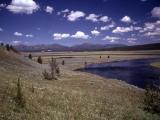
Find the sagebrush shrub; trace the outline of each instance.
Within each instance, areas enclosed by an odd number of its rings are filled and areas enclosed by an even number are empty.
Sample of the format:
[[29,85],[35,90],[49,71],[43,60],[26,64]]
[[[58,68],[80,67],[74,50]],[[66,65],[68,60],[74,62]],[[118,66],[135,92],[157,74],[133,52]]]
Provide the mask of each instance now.
[[160,88],[159,87],[155,87],[155,86],[151,88],[148,87],[146,90],[144,102],[145,106],[145,110],[146,110],[153,113],[159,113],[160,115]]
[[50,67],[49,71],[45,70],[44,70],[42,74],[43,74],[44,78],[48,80],[56,80],[59,75],[60,77],[60,69],[57,62],[55,61],[57,60],[52,58],[51,62],[49,63],[49,67]]
[[16,101],[17,105],[21,107],[25,107],[25,101],[22,91],[20,80],[20,78],[18,78],[17,85],[17,90]]

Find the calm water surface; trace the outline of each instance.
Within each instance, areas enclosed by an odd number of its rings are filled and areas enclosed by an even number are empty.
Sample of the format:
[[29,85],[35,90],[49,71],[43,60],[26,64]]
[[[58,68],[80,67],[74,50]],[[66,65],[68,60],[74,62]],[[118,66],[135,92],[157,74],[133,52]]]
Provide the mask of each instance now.
[[122,80],[130,84],[137,86],[141,88],[145,88],[147,84],[150,84],[154,82],[155,84],[160,85],[160,69],[151,66],[149,65],[153,62],[160,62],[160,58],[150,58],[146,59],[139,59],[133,60],[117,61],[105,63],[97,64],[88,65],[86,68],[87,69],[80,70],[83,71],[95,74],[108,78],[112,78]]

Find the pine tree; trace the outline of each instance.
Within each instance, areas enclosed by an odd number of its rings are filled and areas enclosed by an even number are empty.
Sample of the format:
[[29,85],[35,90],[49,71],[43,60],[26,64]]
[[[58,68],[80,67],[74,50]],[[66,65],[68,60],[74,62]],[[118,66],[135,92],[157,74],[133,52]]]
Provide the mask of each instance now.
[[4,43],[1,43],[1,46],[4,46]]
[[40,55],[37,60],[38,63],[42,64],[42,59]]
[[30,59],[32,59],[32,54],[29,54],[28,57]]
[[10,52],[10,48],[9,44],[5,44],[7,45],[5,46],[8,52],[9,50]]
[[65,65],[65,61],[63,59],[62,64],[63,65]]

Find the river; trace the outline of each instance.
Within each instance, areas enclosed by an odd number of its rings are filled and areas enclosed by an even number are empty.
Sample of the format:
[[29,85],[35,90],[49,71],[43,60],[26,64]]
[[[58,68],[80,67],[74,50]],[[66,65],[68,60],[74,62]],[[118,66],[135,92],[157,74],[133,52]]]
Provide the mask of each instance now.
[[160,69],[158,68],[156,68],[150,65],[153,62],[160,62],[160,58],[150,58],[146,59],[139,59],[131,60],[117,61],[102,63],[98,64],[94,64],[88,65],[85,69],[81,69],[81,71],[89,72],[90,73],[99,75],[106,78],[111,78],[121,80],[133,85],[138,86],[136,87],[144,88],[148,85],[153,83],[157,85],[160,85]]

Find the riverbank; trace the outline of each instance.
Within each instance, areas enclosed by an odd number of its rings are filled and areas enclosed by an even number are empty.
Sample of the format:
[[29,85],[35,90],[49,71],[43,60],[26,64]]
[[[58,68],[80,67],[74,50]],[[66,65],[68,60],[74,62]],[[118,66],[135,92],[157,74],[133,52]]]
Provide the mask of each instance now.
[[160,62],[154,62],[156,63],[151,63],[151,66],[155,67],[160,68]]

